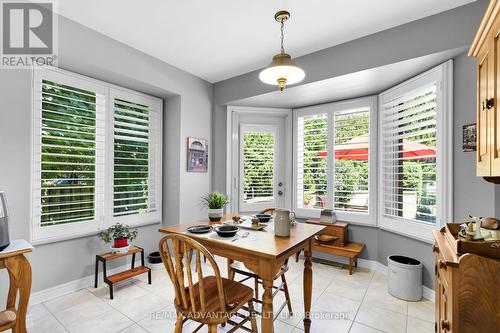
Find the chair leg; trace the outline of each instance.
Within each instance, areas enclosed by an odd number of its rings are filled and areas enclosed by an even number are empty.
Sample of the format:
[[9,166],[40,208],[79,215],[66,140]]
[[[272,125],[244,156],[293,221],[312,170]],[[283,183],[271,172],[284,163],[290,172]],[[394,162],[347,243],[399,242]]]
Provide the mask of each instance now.
[[253,304],[253,301],[249,301],[248,304],[249,313],[251,325],[252,331],[254,333],[258,333],[256,318],[256,315]]
[[210,333],[217,333],[217,325],[215,324],[211,324],[208,326],[209,332]]
[[254,285],[255,299],[259,300],[259,283],[258,278],[254,278]]
[[288,288],[287,283],[285,276],[285,274],[284,274],[280,277],[282,277],[283,286],[286,300],[289,312],[290,315],[293,316],[291,301]]
[[177,316],[177,318],[175,326],[174,333],[182,333],[183,325],[183,319],[182,315],[178,313]]

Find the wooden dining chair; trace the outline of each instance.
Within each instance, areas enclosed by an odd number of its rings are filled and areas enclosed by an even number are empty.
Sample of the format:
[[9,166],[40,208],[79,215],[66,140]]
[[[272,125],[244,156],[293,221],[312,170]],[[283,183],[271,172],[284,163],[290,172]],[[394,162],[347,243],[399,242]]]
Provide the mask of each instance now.
[[[291,300],[288,289],[287,281],[285,275],[285,274],[289,269],[288,262],[288,258],[273,279],[276,280],[282,280],[278,286],[274,285],[273,298],[280,292],[284,292],[285,300],[278,310],[279,311],[275,311],[275,320],[287,305],[290,315],[293,315]],[[244,276],[244,278],[238,281],[241,283],[246,281],[250,279],[254,279],[254,302],[261,304],[263,303],[259,296],[259,285],[262,284],[262,279],[258,275],[251,271],[246,268],[243,264],[238,262],[233,262],[229,267],[229,277],[234,280],[235,274],[239,274]],[[273,214],[276,208],[267,208],[259,212],[259,214]]]
[[[207,325],[210,333],[217,333],[217,325],[223,325],[227,323],[234,327],[227,332],[233,332],[240,329],[253,333],[257,333],[256,314],[253,304],[253,290],[249,287],[237,282],[221,277],[218,266],[212,255],[204,246],[187,236],[170,234],[161,239],[159,245],[159,251],[166,269],[174,287],[175,293],[174,303],[177,314],[175,333],[181,333],[183,325],[188,319],[200,323],[195,332],[199,330],[203,325]],[[203,276],[203,269],[201,261],[202,254],[206,257],[215,275]],[[191,268],[190,251],[195,259],[196,273]],[[244,319],[237,323],[230,319],[234,316]],[[238,311],[242,309],[247,310],[248,316]],[[251,329],[244,326],[249,320],[251,324]]]

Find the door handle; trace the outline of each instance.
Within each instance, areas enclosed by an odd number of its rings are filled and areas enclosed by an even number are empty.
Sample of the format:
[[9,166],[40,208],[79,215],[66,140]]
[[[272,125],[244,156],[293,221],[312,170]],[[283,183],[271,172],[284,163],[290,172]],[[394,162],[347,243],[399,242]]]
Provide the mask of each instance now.
[[491,99],[486,99],[486,100],[482,102],[482,110],[488,110],[492,108],[493,108],[494,104],[494,98],[489,98]]

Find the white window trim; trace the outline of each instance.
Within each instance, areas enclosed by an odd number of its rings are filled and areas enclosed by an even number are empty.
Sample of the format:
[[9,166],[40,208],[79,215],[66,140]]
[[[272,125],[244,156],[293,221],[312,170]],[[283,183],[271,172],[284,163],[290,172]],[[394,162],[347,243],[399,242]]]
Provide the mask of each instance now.
[[[423,222],[414,221],[402,218],[388,217],[383,215],[383,187],[379,186],[379,228],[433,244],[432,230],[437,230],[447,222],[452,220],[453,212],[453,129],[453,60],[449,60],[443,64],[413,78],[384,92],[379,95],[379,110],[381,110],[384,102],[395,98],[402,93],[400,90],[410,91],[427,83],[436,82],[438,91],[437,106],[437,152],[437,187],[438,203],[436,221],[435,225]],[[382,142],[382,117],[379,117],[379,142]],[[383,160],[379,157],[379,177],[382,177]],[[379,145],[379,156],[383,156],[382,145]]]
[[[35,245],[43,244],[83,237],[97,234],[103,229],[118,222],[126,223],[134,227],[161,223],[162,209],[162,137],[162,125],[163,103],[161,99],[98,80],[57,68],[48,67],[35,67],[32,72],[31,125],[31,163],[30,177],[31,181],[30,196],[30,242]],[[90,221],[71,223],[46,227],[40,227],[35,208],[39,203],[33,191],[38,188],[36,184],[40,181],[39,176],[40,161],[35,148],[36,131],[41,129],[36,123],[41,117],[41,110],[40,106],[41,96],[40,84],[44,78],[68,85],[75,85],[95,92],[104,96],[105,126],[107,130],[106,137],[105,160],[108,165],[106,167],[103,188],[103,193],[96,193],[96,198],[98,194],[102,200],[96,199],[96,218]],[[112,187],[113,157],[109,145],[113,146],[112,135],[113,131],[109,126],[113,126],[112,120],[113,113],[111,91],[118,93],[122,92],[137,97],[137,101],[148,101],[153,110],[158,110],[158,144],[155,148],[157,159],[154,166],[157,176],[155,184],[156,188],[158,208],[154,213],[141,214],[141,218],[137,215],[131,215],[126,218],[112,218],[112,206],[108,206],[112,199],[113,191]],[[102,203],[106,202],[107,206]]]
[[[293,110],[293,115],[294,122],[293,131],[293,180],[293,208],[298,218],[319,218],[321,209],[308,209],[298,208],[296,200],[297,196],[297,138],[298,140],[297,125],[298,117],[323,113],[328,114],[328,142],[333,142],[333,123],[332,119],[335,112],[362,107],[370,107],[370,135],[369,162],[371,165],[369,168],[369,209],[367,213],[347,212],[336,210],[338,220],[346,221],[350,223],[357,224],[376,226],[377,210],[377,202],[376,198],[377,190],[377,155],[378,151],[377,146],[377,95],[355,99],[296,109]],[[333,208],[333,146],[328,144],[328,168],[327,170],[329,205]]]

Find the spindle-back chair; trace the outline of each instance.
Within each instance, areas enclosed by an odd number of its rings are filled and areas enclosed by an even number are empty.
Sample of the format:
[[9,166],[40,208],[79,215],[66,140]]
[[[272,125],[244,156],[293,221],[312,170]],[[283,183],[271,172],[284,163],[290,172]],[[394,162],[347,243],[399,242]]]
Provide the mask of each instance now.
[[[240,328],[249,332],[256,333],[257,327],[253,302],[253,290],[249,287],[237,282],[221,277],[217,263],[211,253],[204,246],[188,236],[170,234],[161,239],[159,245],[159,251],[166,269],[174,287],[175,295],[174,303],[176,308],[177,318],[175,329],[175,333],[181,333],[183,324],[189,319],[200,323],[196,331],[204,325],[208,325],[209,333],[217,333],[217,325],[228,323],[234,326],[229,332],[233,332]],[[203,266],[201,262],[202,254],[208,261],[214,275],[208,276],[203,276]],[[231,320],[231,316],[238,316],[244,319],[237,323]],[[246,315],[237,312],[244,307],[250,314]],[[190,252],[195,260],[195,271],[191,266],[191,257]],[[251,322],[251,329],[243,326],[247,321]]]

